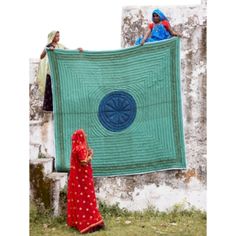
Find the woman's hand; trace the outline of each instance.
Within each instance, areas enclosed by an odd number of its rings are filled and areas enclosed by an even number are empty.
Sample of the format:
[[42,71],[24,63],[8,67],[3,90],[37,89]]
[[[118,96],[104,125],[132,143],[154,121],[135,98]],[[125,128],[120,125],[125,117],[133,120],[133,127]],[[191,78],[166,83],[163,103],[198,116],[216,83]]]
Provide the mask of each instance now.
[[92,158],[93,154],[93,149],[90,149],[91,151],[90,157],[91,156]]
[[173,36],[182,37],[182,34],[178,33],[174,33],[176,34]]
[[92,158],[93,154],[93,149],[89,148],[88,151],[88,156],[91,156]]
[[77,50],[80,50],[78,51],[83,52],[83,48],[77,48]]
[[92,157],[90,154],[85,161],[80,161],[80,163],[82,166],[86,166],[87,165],[91,162],[92,158]]
[[55,49],[53,46],[50,46],[48,49],[52,51]]
[[80,162],[81,166],[86,166],[88,163],[89,162]]

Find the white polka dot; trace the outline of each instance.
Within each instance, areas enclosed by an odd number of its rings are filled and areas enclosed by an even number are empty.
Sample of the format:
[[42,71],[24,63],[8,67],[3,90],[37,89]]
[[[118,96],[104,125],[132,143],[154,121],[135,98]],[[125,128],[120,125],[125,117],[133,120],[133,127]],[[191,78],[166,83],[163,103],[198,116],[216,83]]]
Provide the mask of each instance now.
[[92,219],[92,216],[90,216],[90,219]]
[[87,170],[84,171],[87,173]]
[[86,211],[90,210],[88,209],[87,207]]
[[86,201],[83,201],[84,204]]
[[82,210],[81,206],[79,209],[80,210]]
[[75,223],[76,224],[78,224],[77,220]]
[[89,198],[90,196],[91,195],[86,196]]
[[89,222],[87,222],[87,225],[89,225]]
[[84,179],[81,180],[84,182]]
[[83,215],[83,218],[85,218],[85,215]]
[[81,195],[83,195],[82,191],[80,194]]
[[78,223],[81,225],[82,223],[83,222]]
[[79,200],[76,201],[79,202]]
[[88,187],[85,187],[85,191],[87,188]]
[[76,179],[78,179],[78,176],[76,176]]
[[90,203],[90,205],[93,205],[93,203]]
[[78,192],[75,192],[75,196],[77,193]]
[[80,185],[77,186],[80,187]]

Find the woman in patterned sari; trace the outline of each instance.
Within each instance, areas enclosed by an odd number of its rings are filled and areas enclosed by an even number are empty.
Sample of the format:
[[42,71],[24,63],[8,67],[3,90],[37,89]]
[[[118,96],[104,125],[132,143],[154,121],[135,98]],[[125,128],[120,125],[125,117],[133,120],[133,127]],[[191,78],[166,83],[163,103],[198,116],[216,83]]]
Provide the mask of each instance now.
[[95,231],[104,228],[104,223],[100,213],[97,206],[95,192],[94,188],[93,173],[91,161],[93,155],[93,151],[88,146],[85,132],[81,129],[74,132],[72,136],[72,147],[70,168],[70,172],[68,181],[67,204],[67,224],[70,226],[75,228],[81,232],[79,233],[87,233]]
[[134,45],[144,45],[144,43],[149,42],[153,42],[162,40],[167,39],[173,36],[180,36],[180,34],[176,33],[171,27],[168,20],[164,14],[158,9],[157,9],[153,11],[152,16],[152,20],[153,22],[149,24],[147,33],[146,33],[144,37],[143,37],[138,38]]

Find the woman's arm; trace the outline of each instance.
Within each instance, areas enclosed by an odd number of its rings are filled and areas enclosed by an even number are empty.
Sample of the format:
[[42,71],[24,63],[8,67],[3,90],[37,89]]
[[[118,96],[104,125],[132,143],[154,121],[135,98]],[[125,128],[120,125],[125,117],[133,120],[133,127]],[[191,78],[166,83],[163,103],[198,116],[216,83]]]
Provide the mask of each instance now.
[[[41,61],[46,55],[46,50],[44,49],[41,54],[40,57]],[[50,50],[54,50],[55,48],[52,44],[48,44],[46,47]]]
[[90,162],[92,160],[93,154],[93,149],[89,148],[88,149],[88,155],[86,161],[86,163]]
[[182,35],[181,34],[176,32],[170,27],[168,28],[170,29],[168,29],[171,35],[174,36],[181,37]]
[[44,49],[41,54],[40,57],[41,61],[46,55],[46,50]]
[[85,146],[81,147],[77,146],[78,155],[79,161],[82,166],[87,165],[92,159],[93,154],[93,150],[89,148],[87,149]]
[[149,36],[151,32],[151,30],[149,27],[148,30],[141,42],[141,46],[143,46],[146,40]]

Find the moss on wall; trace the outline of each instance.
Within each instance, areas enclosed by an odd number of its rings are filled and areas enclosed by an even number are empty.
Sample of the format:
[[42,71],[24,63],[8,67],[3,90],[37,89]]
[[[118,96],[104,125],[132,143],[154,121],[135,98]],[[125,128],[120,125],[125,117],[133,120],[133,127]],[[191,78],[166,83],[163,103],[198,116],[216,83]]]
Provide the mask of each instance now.
[[50,179],[44,176],[43,168],[43,164],[38,164],[36,165],[30,164],[30,182],[31,196],[31,200],[36,203],[37,207],[41,207],[52,211],[53,201],[53,180]]

